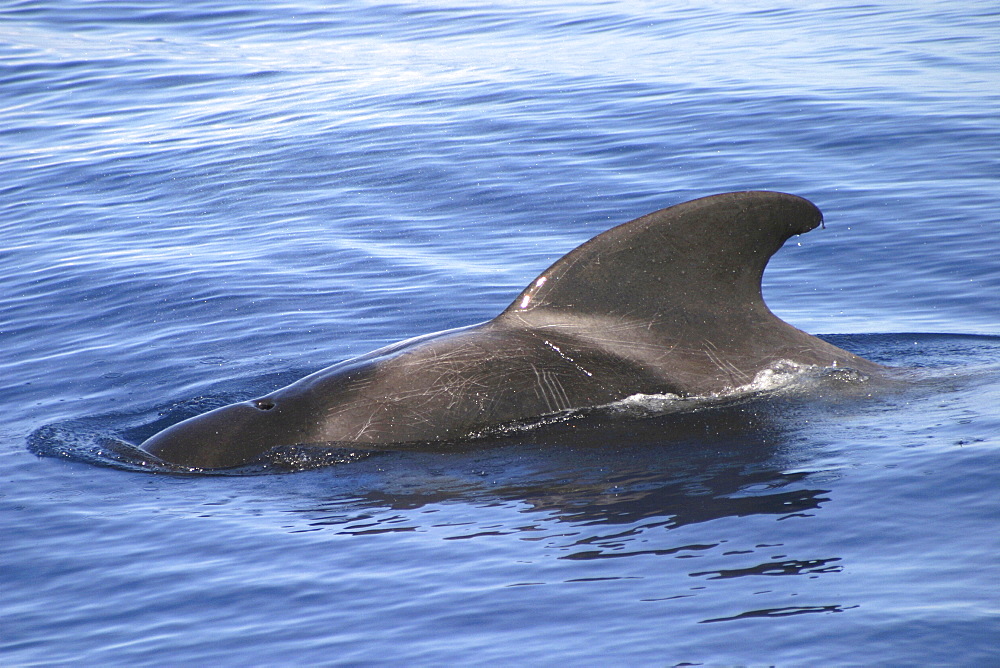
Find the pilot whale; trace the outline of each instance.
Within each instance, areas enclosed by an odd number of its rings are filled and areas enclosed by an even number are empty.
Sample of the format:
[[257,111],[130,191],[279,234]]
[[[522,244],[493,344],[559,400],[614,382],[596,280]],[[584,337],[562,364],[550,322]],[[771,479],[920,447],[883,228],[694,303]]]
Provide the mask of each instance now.
[[871,373],[881,366],[803,332],[774,316],[762,300],[761,279],[768,260],[790,237],[810,231],[822,223],[821,211],[806,199],[778,192],[750,191],[710,196],[663,209],[606,231],[568,253],[536,278],[503,312],[489,322],[413,338],[326,368],[265,396],[213,410],[171,426],[142,443],[141,448],[165,462],[192,468],[227,468],[249,463],[273,447],[299,445],[374,447],[408,443],[458,440],[486,429],[572,409],[599,406],[640,393],[702,396],[748,385],[758,373],[786,360],[803,365],[844,366]]

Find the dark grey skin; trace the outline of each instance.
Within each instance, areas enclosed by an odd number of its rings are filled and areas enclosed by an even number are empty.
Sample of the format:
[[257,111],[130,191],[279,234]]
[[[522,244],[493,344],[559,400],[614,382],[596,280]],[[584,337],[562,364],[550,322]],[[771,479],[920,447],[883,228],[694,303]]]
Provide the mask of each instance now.
[[497,318],[481,324],[410,339],[319,371],[264,397],[223,407],[171,426],[142,443],[142,448],[164,461],[186,467],[221,468],[247,464],[274,446],[347,444],[374,447],[413,442],[458,440],[485,429],[571,409],[604,405],[638,393],[698,396],[745,386],[760,372],[783,360],[809,365],[842,366],[873,373],[880,366],[796,329],[773,315],[762,300],[761,279],[767,262],[789,237],[815,229],[823,221],[820,211],[806,199],[775,192],[737,192],[703,198],[664,209],[608,230],[568,253],[538,277]]

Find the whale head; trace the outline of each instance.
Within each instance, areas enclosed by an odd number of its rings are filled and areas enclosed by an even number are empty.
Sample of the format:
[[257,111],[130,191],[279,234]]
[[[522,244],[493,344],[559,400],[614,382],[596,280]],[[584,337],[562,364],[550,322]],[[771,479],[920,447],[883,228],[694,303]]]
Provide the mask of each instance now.
[[141,448],[163,461],[193,468],[228,468],[251,462],[270,449],[279,446],[314,442],[317,438],[307,402],[298,397],[293,399],[286,397],[277,398],[269,396],[221,407],[178,423],[156,434],[142,443]]

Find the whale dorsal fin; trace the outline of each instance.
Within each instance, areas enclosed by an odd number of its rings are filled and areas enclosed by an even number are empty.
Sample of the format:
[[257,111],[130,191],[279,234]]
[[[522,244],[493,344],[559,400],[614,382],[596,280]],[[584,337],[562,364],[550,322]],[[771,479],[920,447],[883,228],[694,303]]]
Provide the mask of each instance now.
[[604,232],[562,257],[530,284],[498,318],[522,322],[547,321],[562,315],[613,317],[671,325],[702,324],[712,320],[734,323],[751,314],[770,315],[761,295],[761,279],[768,260],[791,236],[812,230],[822,222],[822,214],[812,203],[802,198],[777,192],[749,191],[710,196],[657,211]]
[[660,376],[664,388],[684,388],[690,393],[709,392],[723,385],[735,387],[750,382],[756,373],[782,360],[811,365],[845,365],[860,369],[875,369],[876,365],[780,321],[764,304],[760,282],[768,260],[791,236],[810,231],[822,223],[820,210],[803,198],[776,192],[750,191],[711,196],[664,209],[606,231],[562,257],[527,287],[491,324],[494,328],[536,333],[546,345],[572,363],[579,351],[601,349],[626,364]]

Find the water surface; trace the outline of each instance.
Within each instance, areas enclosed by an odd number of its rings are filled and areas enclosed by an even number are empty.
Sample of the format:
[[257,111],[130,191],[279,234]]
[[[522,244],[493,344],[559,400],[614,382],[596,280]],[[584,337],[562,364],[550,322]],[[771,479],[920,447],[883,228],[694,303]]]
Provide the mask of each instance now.
[[[1000,12],[988,2],[663,5],[619,2],[446,4],[155,2],[17,2],[0,9],[0,280],[0,361],[5,417],[0,429],[0,658],[4,664],[579,664],[996,664],[1000,621],[996,490],[1000,481],[1000,256],[997,252]],[[776,314],[855,352],[903,370],[888,383],[824,381],[807,392],[766,394],[673,419],[647,415],[565,424],[451,452],[395,453],[297,473],[248,476],[175,476],[115,466],[100,439],[136,437],[188,412],[272,389],[317,369],[405,337],[490,319],[554,259],[612,225],[687,199],[738,189],[777,189],[808,197],[824,211],[827,227],[789,242],[765,275],[765,296]]]

